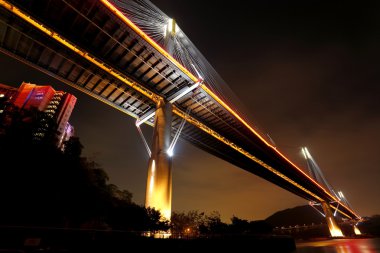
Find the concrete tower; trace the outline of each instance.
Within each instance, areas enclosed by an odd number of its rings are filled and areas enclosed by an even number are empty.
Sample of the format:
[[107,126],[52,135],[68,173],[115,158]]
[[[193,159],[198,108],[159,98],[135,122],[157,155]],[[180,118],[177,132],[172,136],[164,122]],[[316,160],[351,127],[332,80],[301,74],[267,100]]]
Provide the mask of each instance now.
[[154,208],[160,211],[164,219],[170,220],[171,216],[172,183],[172,173],[171,169],[172,165],[172,160],[167,151],[168,151],[170,145],[172,114],[172,107],[170,103],[162,100],[158,103],[155,115],[155,121],[152,146],[152,151],[148,167],[148,172],[146,192],[146,199],[145,206]]

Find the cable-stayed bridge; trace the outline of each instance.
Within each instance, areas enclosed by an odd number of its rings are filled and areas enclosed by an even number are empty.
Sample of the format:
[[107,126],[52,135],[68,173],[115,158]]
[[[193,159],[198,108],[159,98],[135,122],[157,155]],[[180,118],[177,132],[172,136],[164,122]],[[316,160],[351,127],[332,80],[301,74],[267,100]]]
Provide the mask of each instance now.
[[356,220],[361,218],[346,203],[342,203],[336,195],[328,188],[306,173],[279,151],[265,135],[259,132],[231,102],[221,79],[191,42],[175,23],[151,3],[145,0],[100,0],[96,1],[92,0],[0,0],[0,50],[6,54],[40,70],[118,110],[135,118],[137,127],[144,123],[155,126],[152,150],[146,145],[151,157],[149,164],[147,190],[147,204],[161,210],[166,218],[170,218],[171,204],[171,156],[175,142],[179,137],[204,150],[308,200],[323,204],[326,216],[332,219],[330,210],[337,210],[346,218]]

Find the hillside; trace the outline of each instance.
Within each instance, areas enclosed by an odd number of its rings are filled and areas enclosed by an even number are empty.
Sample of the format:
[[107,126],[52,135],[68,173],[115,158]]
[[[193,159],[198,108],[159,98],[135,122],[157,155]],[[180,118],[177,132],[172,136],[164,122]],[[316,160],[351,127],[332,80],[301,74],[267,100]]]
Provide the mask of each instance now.
[[314,223],[314,224],[325,223],[325,218],[310,206],[308,204],[303,206],[299,206],[279,211],[268,217],[266,221],[273,226],[276,227],[301,225],[306,224],[306,225]]

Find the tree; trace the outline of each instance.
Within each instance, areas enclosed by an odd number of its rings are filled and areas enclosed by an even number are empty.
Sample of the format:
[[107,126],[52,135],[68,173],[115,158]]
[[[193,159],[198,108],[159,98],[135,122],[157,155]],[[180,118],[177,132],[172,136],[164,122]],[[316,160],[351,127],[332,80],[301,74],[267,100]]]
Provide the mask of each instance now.
[[200,212],[196,210],[193,210],[186,213],[184,212],[173,212],[171,218],[171,224],[172,234],[178,237],[191,237],[198,236],[200,233],[200,226],[201,228],[203,224],[204,226],[205,219],[204,221],[205,216],[203,212]]
[[231,219],[232,224],[230,226],[230,231],[234,233],[247,233],[249,230],[249,224],[250,224],[247,220],[241,219],[235,216],[234,215]]
[[216,234],[221,234],[226,233],[228,227],[227,224],[222,222],[220,213],[217,211],[213,211],[208,215],[206,215],[204,224],[202,227],[202,232],[213,235]]
[[118,200],[123,201],[127,203],[132,203],[132,199],[133,195],[132,193],[126,190],[120,190],[116,185],[112,184],[108,184],[107,186],[109,194],[114,198],[115,198]]
[[82,153],[83,147],[83,146],[80,141],[79,137],[71,136],[68,140],[64,142],[64,154],[70,158],[73,159],[79,159]]
[[169,221],[164,219],[159,211],[153,208],[147,207],[149,208],[145,208],[147,216],[146,230],[149,230],[154,232],[161,231],[166,231],[170,228],[169,223]]
[[250,233],[257,234],[269,234],[273,232],[273,227],[269,223],[264,220],[258,220],[256,221],[250,221],[249,223],[248,230]]
[[0,217],[0,225],[21,225],[67,227],[77,228],[81,227],[103,229],[116,229],[129,231],[158,230],[167,230],[168,222],[163,220],[161,214],[156,210],[137,205],[132,200],[132,193],[109,183],[109,178],[106,172],[96,162],[81,156],[83,146],[77,137],[71,138],[67,143],[64,152],[57,148],[53,139],[48,138],[37,142],[33,139],[33,134],[41,122],[41,112],[34,110],[21,110],[10,107],[5,116],[0,118],[0,152],[1,156],[0,185],[0,199],[2,203],[2,211]]

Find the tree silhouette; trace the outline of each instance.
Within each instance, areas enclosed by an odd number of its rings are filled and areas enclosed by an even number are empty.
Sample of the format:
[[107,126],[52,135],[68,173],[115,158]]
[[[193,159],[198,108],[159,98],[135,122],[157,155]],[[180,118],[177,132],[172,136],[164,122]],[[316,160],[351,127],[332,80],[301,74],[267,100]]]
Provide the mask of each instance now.
[[204,227],[205,220],[205,216],[204,212],[200,212],[195,210],[191,210],[186,213],[184,212],[173,212],[171,218],[171,230],[173,234],[177,237],[191,237],[198,236],[200,233],[200,227],[201,229],[203,225]]
[[0,152],[1,156],[0,197],[2,204],[2,211],[0,217],[0,225],[45,226],[79,228],[114,229],[128,231],[148,231],[167,230],[168,222],[162,220],[161,214],[156,210],[137,205],[132,200],[132,193],[109,183],[109,178],[106,172],[96,162],[81,156],[83,147],[78,137],[71,137],[65,144],[66,148],[63,152],[56,147],[56,131],[53,124],[48,123],[44,130],[44,138],[36,139],[34,133],[40,132],[41,121],[46,115],[36,110],[21,110],[11,106],[8,111],[1,117],[0,126]]

